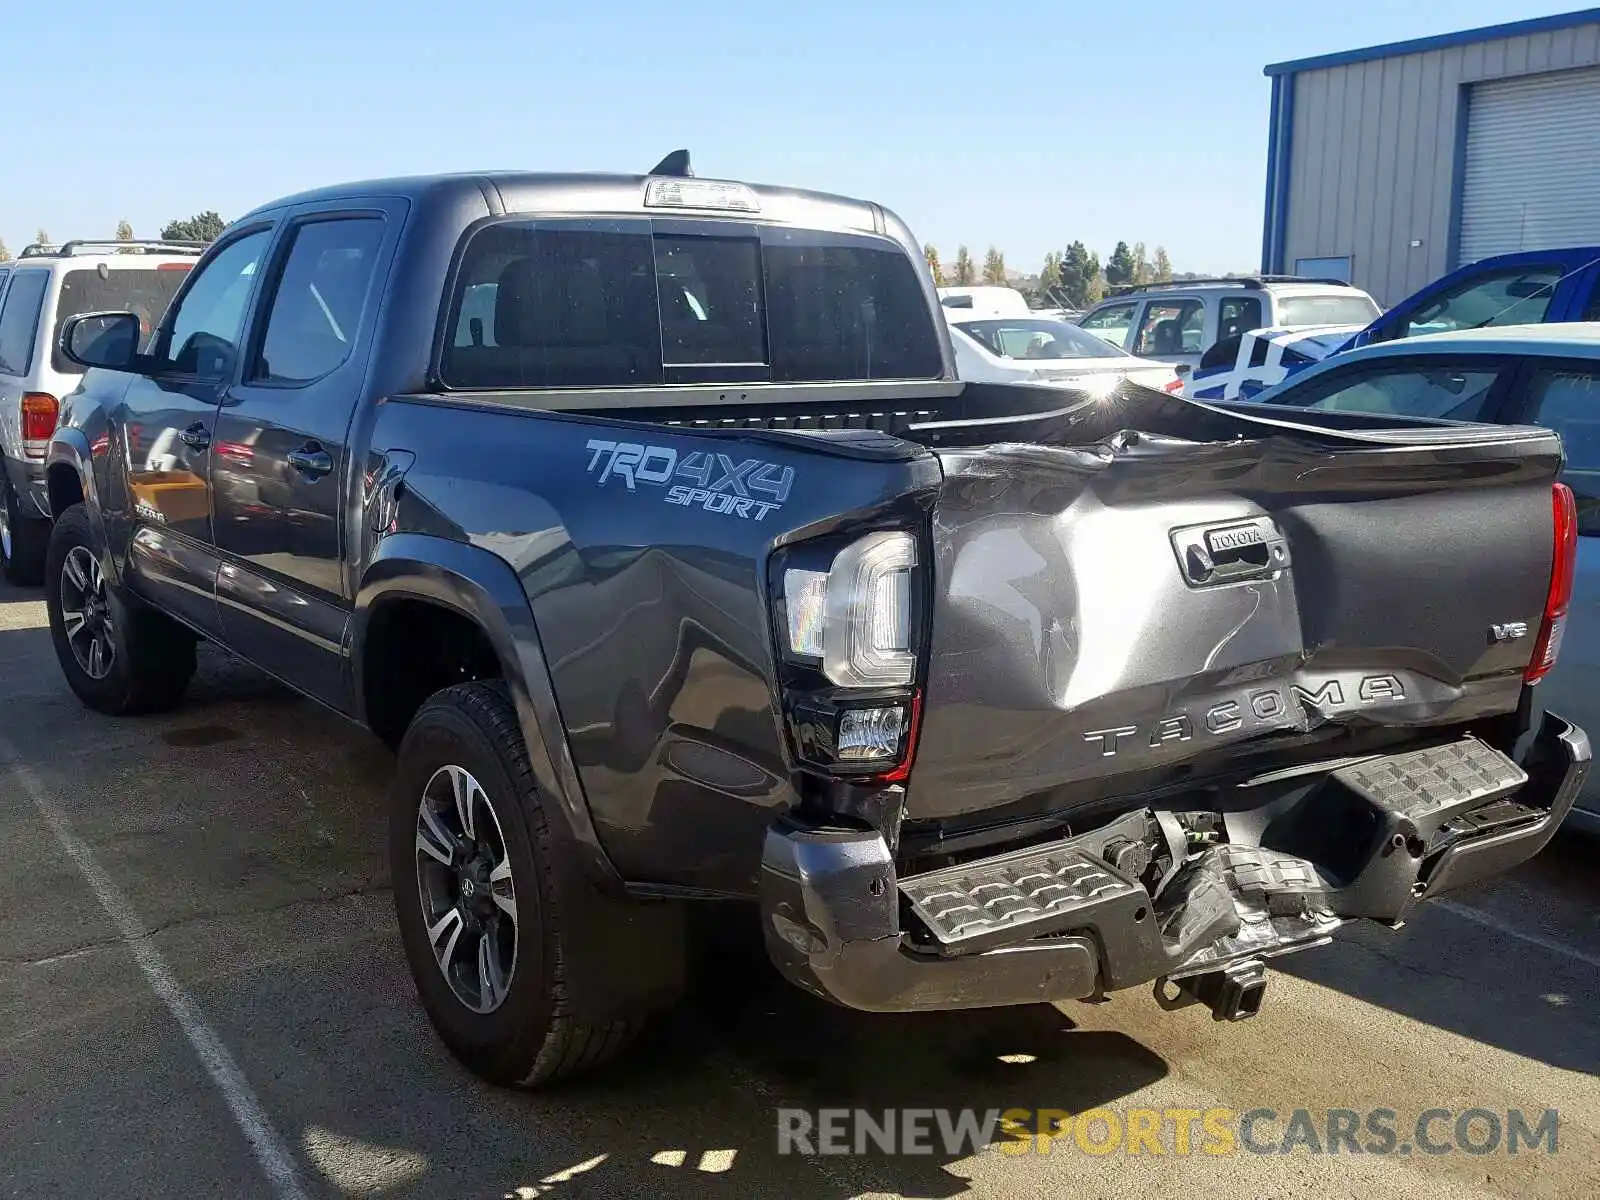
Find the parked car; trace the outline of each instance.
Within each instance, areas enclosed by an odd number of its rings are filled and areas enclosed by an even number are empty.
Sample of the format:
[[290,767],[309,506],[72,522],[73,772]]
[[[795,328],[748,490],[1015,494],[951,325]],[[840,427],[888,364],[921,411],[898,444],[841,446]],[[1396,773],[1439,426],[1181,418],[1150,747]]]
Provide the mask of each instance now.
[[127,242],[74,240],[57,246],[37,244],[26,246],[15,261],[0,263],[0,570],[12,584],[36,584],[42,580],[49,523],[45,484],[45,455],[58,415],[60,398],[75,386],[82,371],[58,348],[56,336],[73,315],[104,309],[132,310],[139,316],[141,334],[149,333],[199,252],[198,246],[144,241]]
[[[1600,724],[1600,323],[1556,323],[1545,325],[1485,327],[1370,344],[1309,367],[1289,381],[1260,393],[1257,402],[1286,410],[1355,412],[1407,419],[1436,418],[1548,427],[1560,435],[1566,456],[1561,477],[1576,497],[1576,562],[1559,663],[1539,685],[1540,701],[1581,723]],[[1600,776],[1590,776],[1568,822],[1600,833]]]
[[[1551,432],[1307,412],[1291,423],[1256,405],[1228,413],[1125,381],[1113,394],[955,379],[949,331],[917,239],[878,204],[691,176],[681,151],[646,176],[456,175],[336,186],[268,203],[230,226],[199,261],[145,349],[127,312],[72,317],[62,343],[84,373],[50,442],[47,613],[60,670],[85,705],[115,715],[178,704],[205,637],[368,728],[398,750],[388,841],[400,938],[423,1007],[449,1048],[486,1079],[533,1086],[610,1058],[684,982],[686,910],[755,910],[773,963],[795,985],[854,1009],[891,1011],[1055,1002],[1158,982],[1164,1001],[1238,1020],[1261,1006],[1267,958],[1324,942],[1350,920],[1400,921],[1419,903],[1523,862],[1552,836],[1591,757],[1584,733],[1529,703],[1550,656],[1571,544],[1557,438]],[[136,426],[167,447],[156,463],[115,452]],[[200,489],[147,487],[183,471]]]
[[1150,387],[1176,390],[1181,384],[1171,365],[1136,358],[1069,323],[1032,315],[967,317],[948,311],[957,376],[964,380],[990,382],[1036,382],[1087,390],[1100,388],[1108,392],[1126,378]]
[[1204,352],[1218,342],[1265,326],[1305,326],[1350,323],[1363,325],[1379,314],[1379,306],[1367,293],[1345,282],[1292,276],[1267,276],[1184,280],[1125,288],[1108,297],[1079,318],[1080,326],[1137,356],[1197,368]]
[[1017,289],[996,285],[939,287],[938,294],[941,306],[954,313],[973,314],[995,314],[1017,316],[1027,315],[1030,311],[1026,298]]
[[1318,328],[1266,328],[1248,331],[1213,345],[1184,383],[1185,394],[1200,399],[1248,399],[1322,359],[1365,345],[1439,332],[1510,325],[1600,320],[1600,246],[1522,251],[1485,259],[1463,267],[1428,285],[1370,322],[1326,325]]

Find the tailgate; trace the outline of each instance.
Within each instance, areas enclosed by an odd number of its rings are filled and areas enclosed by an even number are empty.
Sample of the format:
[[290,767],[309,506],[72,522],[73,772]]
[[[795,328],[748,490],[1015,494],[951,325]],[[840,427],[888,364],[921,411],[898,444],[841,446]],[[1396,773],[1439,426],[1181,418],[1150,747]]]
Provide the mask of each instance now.
[[1289,422],[1191,405],[1145,414],[1181,433],[1122,433],[1067,445],[982,442],[970,423],[938,450],[946,475],[933,517],[935,591],[923,726],[906,811],[911,819],[959,817],[1052,791],[1051,810],[1239,765],[1241,742],[1271,747],[1318,741],[1304,756],[1327,758],[1326,738],[1366,726],[1445,726],[1515,709],[1542,618],[1552,560],[1551,487],[1560,465],[1559,442],[1547,431],[1481,426],[1318,428],[1352,421],[1315,414]]

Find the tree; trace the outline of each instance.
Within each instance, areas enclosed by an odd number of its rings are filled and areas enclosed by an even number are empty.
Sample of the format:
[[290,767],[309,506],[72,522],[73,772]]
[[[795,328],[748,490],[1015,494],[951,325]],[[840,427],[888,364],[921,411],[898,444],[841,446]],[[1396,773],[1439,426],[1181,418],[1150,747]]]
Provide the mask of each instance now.
[[1062,285],[1061,271],[1062,255],[1058,252],[1047,252],[1039,277],[1039,292],[1053,303],[1054,294]]
[[225,223],[215,211],[207,210],[185,220],[173,220],[161,228],[160,237],[164,240],[209,242],[215,240],[225,228]]
[[12,257],[2,238],[0,240],[0,262],[6,262],[10,261]]
[[1004,286],[1007,282],[1005,264],[1003,255],[995,246],[990,246],[986,253],[982,275],[983,283],[987,285]]
[[970,286],[975,282],[976,274],[975,267],[967,247],[963,245],[958,247],[953,276],[954,283],[959,286]]
[[1133,246],[1134,272],[1132,282],[1136,284],[1146,284],[1152,282],[1150,265],[1148,261],[1145,243],[1140,241]]
[[1164,246],[1157,246],[1154,259],[1154,282],[1166,282],[1171,280],[1173,274],[1170,260]]
[[1074,241],[1060,257],[1061,289],[1071,305],[1075,308],[1087,307],[1099,281],[1100,267],[1098,256],[1088,251],[1081,241]]
[[1125,241],[1118,241],[1104,268],[1105,281],[1109,285],[1118,286],[1133,283],[1136,267],[1134,255]]
[[34,240],[37,244],[46,245],[51,245],[49,235],[46,230],[41,227],[36,232]]
[[[124,219],[118,222],[115,235],[115,240],[122,242],[130,242],[134,240],[135,236],[131,223]],[[124,253],[131,251],[121,251]]]
[[942,269],[937,249],[932,243],[926,243],[923,249],[931,273],[936,286],[944,286],[944,279]]

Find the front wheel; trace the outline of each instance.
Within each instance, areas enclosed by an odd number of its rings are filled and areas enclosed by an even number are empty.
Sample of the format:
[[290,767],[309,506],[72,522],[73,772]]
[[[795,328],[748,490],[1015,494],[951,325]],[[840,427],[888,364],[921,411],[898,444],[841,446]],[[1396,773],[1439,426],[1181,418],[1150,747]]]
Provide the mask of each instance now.
[[64,511],[51,532],[46,559],[46,606],[57,659],[71,689],[87,707],[112,715],[130,715],[171,709],[180,699],[196,667],[196,636],[173,620],[122,594],[104,575],[100,553],[85,506],[81,502]]
[[613,953],[611,946],[584,944],[570,934],[572,920],[556,882],[553,836],[508,692],[500,682],[474,682],[452,686],[431,697],[414,717],[401,743],[396,784],[391,798],[389,842],[394,899],[404,949],[423,1007],[444,1043],[468,1068],[493,1083],[529,1087],[588,1071],[611,1058],[635,1038],[645,1013],[587,1012],[566,986],[575,955]]

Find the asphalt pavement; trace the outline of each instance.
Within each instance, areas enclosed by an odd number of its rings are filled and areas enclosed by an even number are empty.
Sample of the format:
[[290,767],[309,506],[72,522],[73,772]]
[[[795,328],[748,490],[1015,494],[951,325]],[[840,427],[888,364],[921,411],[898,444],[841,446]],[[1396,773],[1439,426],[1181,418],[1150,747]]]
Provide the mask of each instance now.
[[[863,1195],[1042,1197],[1600,1196],[1600,844],[1567,837],[1509,879],[1428,907],[1401,932],[1369,928],[1281,962],[1259,1018],[1221,1025],[1196,1008],[1166,1014],[1142,989],[1090,1004],[906,1017],[854,1014],[809,999],[745,958],[723,962],[614,1069],[557,1090],[526,1095],[483,1085],[449,1058],[420,1013],[396,938],[382,844],[383,800],[393,761],[372,738],[211,650],[181,711],[152,719],[112,720],[87,713],[66,689],[52,655],[39,592],[0,592],[0,1196],[524,1197],[535,1196],[849,1197]],[[778,1109],[1105,1109],[1119,1122],[1135,1109],[1325,1114],[1329,1110],[1560,1112],[1556,1153],[1262,1153],[1090,1152],[1072,1142],[996,1142],[973,1154],[798,1156],[778,1153]]]

